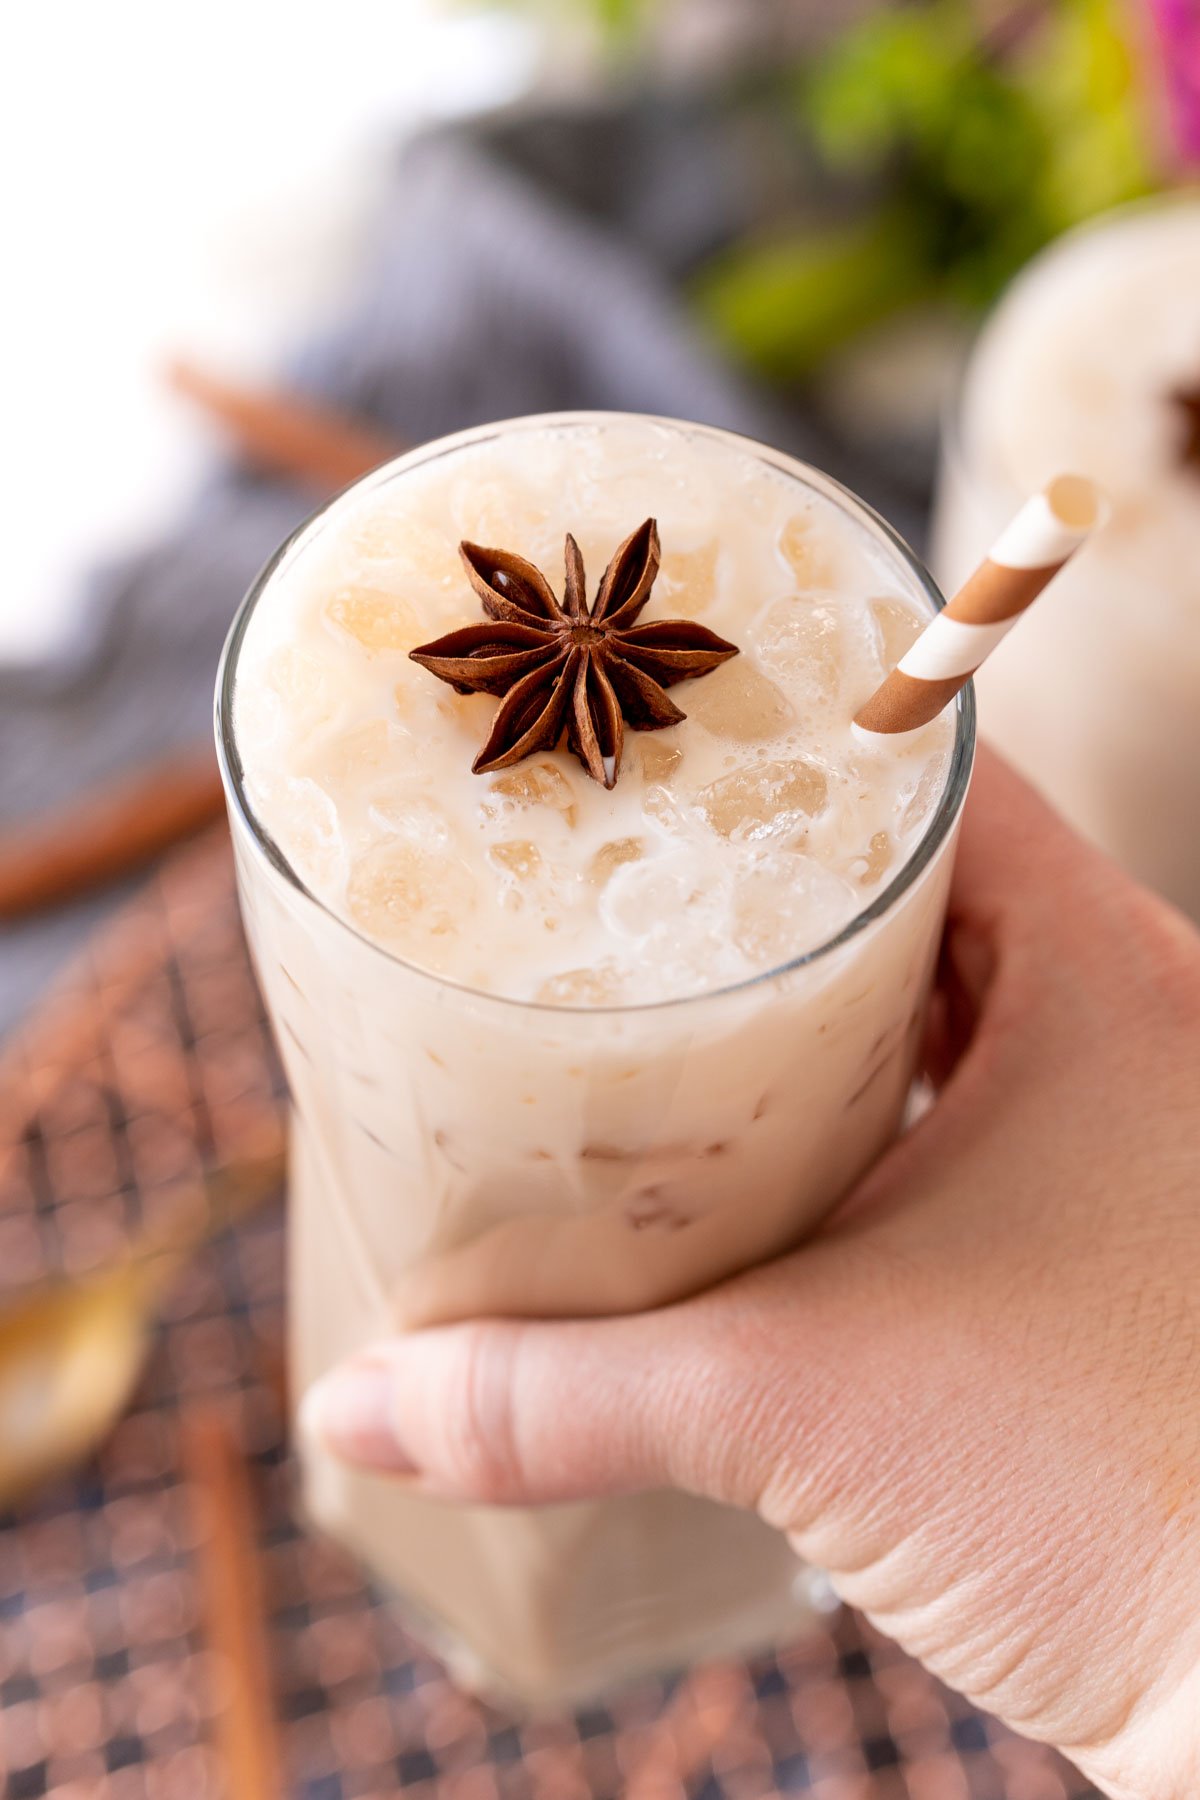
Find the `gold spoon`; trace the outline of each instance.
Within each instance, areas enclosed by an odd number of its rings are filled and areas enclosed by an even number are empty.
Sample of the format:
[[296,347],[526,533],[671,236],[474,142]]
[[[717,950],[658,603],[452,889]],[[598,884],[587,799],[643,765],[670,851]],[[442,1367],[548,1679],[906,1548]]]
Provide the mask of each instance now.
[[106,1437],[125,1408],[140,1375],[153,1322],[166,1291],[189,1256],[208,1238],[276,1194],[284,1171],[283,1151],[278,1147],[211,1173],[203,1182],[208,1203],[202,1216],[143,1233],[114,1264],[94,1275],[48,1281],[0,1313],[0,1506],[8,1505],[43,1482],[85,1460]]

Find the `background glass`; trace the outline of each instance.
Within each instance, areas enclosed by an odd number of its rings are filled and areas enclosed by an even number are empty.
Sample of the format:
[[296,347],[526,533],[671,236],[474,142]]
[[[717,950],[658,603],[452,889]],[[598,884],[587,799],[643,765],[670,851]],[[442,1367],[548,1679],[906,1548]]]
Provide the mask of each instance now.
[[[998,397],[1011,368],[1045,367],[1045,420],[1032,419],[1030,436],[1047,466],[1025,470],[1028,488],[1066,461],[1059,439],[1069,430],[1075,462],[1104,486],[1112,510],[1108,523],[975,677],[983,732],[1079,830],[1182,908],[1200,919],[1200,694],[1200,634],[1196,629],[1198,475],[1177,457],[1186,421],[1172,394],[1186,386],[1193,336],[1192,303],[1175,282],[1182,245],[1200,246],[1200,196],[1178,194],[1116,210],[1059,240],[1028,267],[989,319],[946,427],[932,535],[931,566],[949,591],[963,581],[1025,497],[1007,478]],[[1148,283],[1158,285],[1166,311],[1148,330],[1149,345],[1126,346],[1133,381],[1123,374],[1120,336]],[[1161,318],[1178,322],[1186,347],[1182,362]],[[1079,335],[1082,356],[1062,356],[1067,332]],[[1090,317],[1079,301],[1089,290],[1097,294]],[[1200,378],[1199,338],[1193,367]]]

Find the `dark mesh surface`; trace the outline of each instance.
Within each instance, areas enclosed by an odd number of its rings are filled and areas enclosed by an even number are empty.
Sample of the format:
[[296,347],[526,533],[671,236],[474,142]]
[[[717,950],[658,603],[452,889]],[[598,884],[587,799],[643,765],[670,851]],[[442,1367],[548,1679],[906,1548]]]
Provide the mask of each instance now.
[[[277,1204],[212,1242],[174,1287],[134,1405],[94,1463],[0,1522],[0,1766],[9,1800],[205,1800],[224,1791],[205,1733],[219,1677],[197,1631],[191,1514],[178,1469],[179,1410],[200,1395],[226,1407],[253,1462],[270,1605],[274,1681],[293,1793],[311,1800],[404,1794],[456,1800],[747,1800],[794,1793],[826,1800],[1080,1800],[1092,1791],[1051,1753],[1017,1739],[946,1691],[848,1611],[777,1656],[638,1684],[610,1703],[567,1718],[517,1722],[456,1691],[342,1554],[305,1534],[294,1517],[277,1391],[282,1325],[282,1209]],[[102,937],[0,1062],[0,1296],[14,1295],[45,1273],[102,1267],[140,1225],[201,1207],[200,1169],[235,1154],[280,1115],[280,1084],[238,927],[228,850],[219,836],[180,855]]]

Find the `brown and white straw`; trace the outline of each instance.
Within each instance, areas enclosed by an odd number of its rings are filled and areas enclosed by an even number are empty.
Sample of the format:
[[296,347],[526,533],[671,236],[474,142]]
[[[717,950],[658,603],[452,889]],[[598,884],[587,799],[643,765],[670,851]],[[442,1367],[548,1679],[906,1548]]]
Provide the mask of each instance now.
[[890,736],[916,729],[936,717],[999,644],[1042,591],[1103,520],[1107,509],[1099,489],[1086,477],[1063,474],[1024,504],[970,578],[919,636],[900,661],[855,716],[855,727],[873,737]]

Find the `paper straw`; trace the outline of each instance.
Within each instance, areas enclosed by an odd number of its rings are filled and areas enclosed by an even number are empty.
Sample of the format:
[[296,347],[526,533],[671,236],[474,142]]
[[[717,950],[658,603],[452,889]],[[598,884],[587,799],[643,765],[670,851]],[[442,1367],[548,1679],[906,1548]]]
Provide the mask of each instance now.
[[996,541],[987,557],[918,638],[854,718],[856,728],[872,736],[889,736],[916,729],[936,717],[1015,625],[1017,621],[1104,518],[1107,508],[1099,489],[1086,477],[1064,474],[1028,500]]

